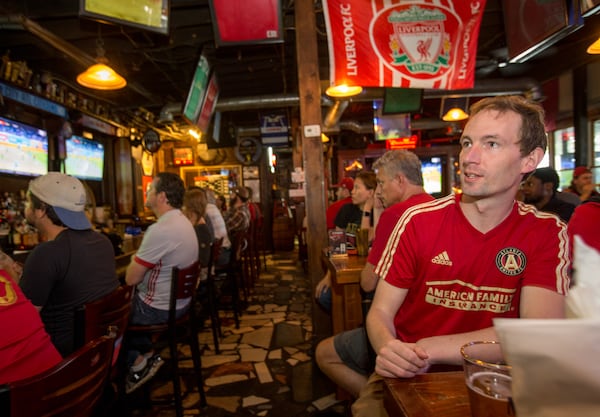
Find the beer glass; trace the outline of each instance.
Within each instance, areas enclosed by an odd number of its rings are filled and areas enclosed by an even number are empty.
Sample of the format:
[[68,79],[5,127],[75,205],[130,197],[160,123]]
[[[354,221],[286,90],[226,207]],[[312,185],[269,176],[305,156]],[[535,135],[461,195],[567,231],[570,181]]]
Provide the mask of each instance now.
[[468,391],[472,417],[506,417],[515,415],[511,399],[511,367],[505,362],[499,342],[491,341],[474,341],[461,346],[461,354],[463,358],[463,366],[465,374],[465,379]]

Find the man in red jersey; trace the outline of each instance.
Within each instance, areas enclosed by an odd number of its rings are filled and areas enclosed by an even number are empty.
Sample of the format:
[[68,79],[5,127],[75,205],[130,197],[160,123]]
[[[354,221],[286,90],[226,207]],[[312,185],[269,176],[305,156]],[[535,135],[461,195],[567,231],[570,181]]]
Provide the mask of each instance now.
[[354,186],[354,182],[352,178],[346,177],[341,180],[339,184],[332,185],[332,188],[336,188],[336,193],[337,201],[333,203],[328,207],[326,211],[326,215],[327,229],[335,229],[336,227],[334,222],[336,217],[342,206],[352,203],[351,193]]
[[[376,226],[375,237],[365,266],[361,274],[361,289],[371,297],[379,278],[374,272],[374,266],[378,263],[392,231],[398,220],[407,209],[415,205],[434,199],[424,191],[420,160],[414,153],[403,150],[387,152],[374,163],[372,167],[377,176],[377,198],[381,199],[386,208],[382,213]],[[338,385],[355,397],[366,383],[368,375],[374,370],[370,356],[367,336],[364,326],[353,330],[346,331],[323,340],[317,347],[315,356],[320,369]]]
[[370,341],[377,355],[375,371],[352,408],[353,416],[372,416],[387,415],[382,404],[382,377],[404,378],[427,372],[432,365],[461,365],[460,346],[474,340],[497,340],[492,321],[494,317],[548,318],[565,318],[565,299],[569,286],[569,244],[565,224],[514,199],[523,176],[534,170],[543,157],[547,143],[542,107],[519,96],[500,96],[481,100],[472,106],[470,119],[461,136],[460,171],[463,192],[420,205],[405,212],[396,225],[375,271],[381,277],[367,320],[367,329]]

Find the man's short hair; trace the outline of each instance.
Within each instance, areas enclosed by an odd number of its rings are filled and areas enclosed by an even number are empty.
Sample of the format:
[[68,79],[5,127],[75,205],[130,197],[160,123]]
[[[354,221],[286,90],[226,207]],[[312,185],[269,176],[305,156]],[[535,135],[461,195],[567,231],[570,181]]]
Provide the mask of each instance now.
[[549,183],[553,184],[553,191],[556,192],[558,188],[559,184],[559,177],[557,173],[553,168],[549,167],[542,168],[538,168],[530,175],[541,180],[542,184]]
[[407,179],[411,183],[415,185],[423,186],[424,182],[423,180],[421,163],[417,155],[412,152],[405,150],[393,150],[385,153],[373,163],[372,170],[377,171],[383,169],[387,174],[393,177],[399,173],[402,173]]
[[178,209],[182,207],[183,203],[183,199],[185,192],[185,187],[182,179],[176,174],[168,172],[162,172],[157,174],[158,181],[156,182],[155,189],[156,193],[165,192],[165,195],[170,206]]

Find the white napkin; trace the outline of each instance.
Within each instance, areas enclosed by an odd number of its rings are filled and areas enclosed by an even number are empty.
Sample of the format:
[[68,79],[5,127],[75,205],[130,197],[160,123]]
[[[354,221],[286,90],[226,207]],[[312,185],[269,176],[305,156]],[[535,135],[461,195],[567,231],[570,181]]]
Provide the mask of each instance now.
[[512,366],[512,393],[516,411],[518,417],[600,417],[600,253],[587,245],[576,235],[574,241],[574,255],[575,283],[567,297],[568,316],[573,319],[557,320],[531,319],[494,319],[494,326],[499,338],[507,362]]

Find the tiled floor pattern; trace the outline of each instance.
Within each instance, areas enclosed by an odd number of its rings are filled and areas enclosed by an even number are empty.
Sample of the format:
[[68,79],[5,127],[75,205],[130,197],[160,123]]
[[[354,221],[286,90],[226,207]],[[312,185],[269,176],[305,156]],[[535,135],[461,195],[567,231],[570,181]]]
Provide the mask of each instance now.
[[[259,279],[251,293],[248,305],[241,318],[240,328],[236,329],[229,314],[224,320],[220,354],[215,354],[209,322],[198,337],[205,347],[202,358],[208,407],[203,410],[202,415],[218,417],[234,416],[305,417],[317,415],[324,409],[343,410],[343,404],[335,404],[333,388],[317,369],[312,358],[313,347],[311,313],[311,293],[310,284],[297,259],[297,253],[268,254],[266,271],[264,265]],[[171,384],[166,382],[168,370],[166,364],[152,382],[152,398],[164,396],[171,390]],[[137,417],[166,417],[175,415],[173,406],[155,406],[149,410],[136,409],[130,415]],[[191,415],[199,413],[195,406],[199,398],[197,391],[184,398],[185,413]]]

